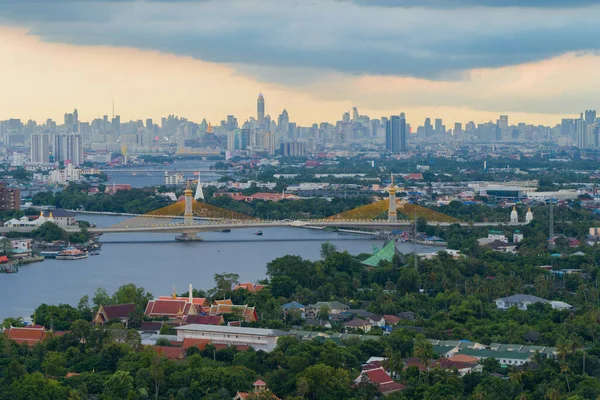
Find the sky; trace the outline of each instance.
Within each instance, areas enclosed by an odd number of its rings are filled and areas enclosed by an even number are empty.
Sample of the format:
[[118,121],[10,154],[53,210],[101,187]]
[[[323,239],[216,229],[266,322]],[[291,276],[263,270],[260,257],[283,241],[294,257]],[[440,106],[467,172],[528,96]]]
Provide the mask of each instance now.
[[449,128],[456,122],[494,122],[500,114],[508,114],[511,122],[556,125],[561,118],[577,116],[582,110],[598,108],[600,88],[599,0],[26,0],[0,0],[0,119],[18,118],[42,121],[49,117],[61,122],[63,114],[77,107],[81,120],[89,120],[111,112],[113,98],[121,120],[152,118],[173,114],[198,121],[204,118],[217,123],[234,113],[241,122],[256,114],[256,97],[261,91],[266,98],[266,111],[275,119],[286,107],[292,120],[304,125],[323,121],[334,122],[353,107],[374,118],[405,112],[413,126],[422,124],[425,117],[442,118]]

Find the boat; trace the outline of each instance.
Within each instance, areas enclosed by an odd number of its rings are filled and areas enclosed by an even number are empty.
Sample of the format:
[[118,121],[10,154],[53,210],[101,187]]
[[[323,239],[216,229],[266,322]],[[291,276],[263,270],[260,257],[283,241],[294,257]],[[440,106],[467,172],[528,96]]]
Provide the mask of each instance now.
[[101,254],[97,251],[93,251],[89,253],[91,256],[97,256]]
[[226,229],[222,229],[221,232],[226,233],[232,232],[231,231],[231,229],[227,228]]
[[78,260],[88,258],[88,253],[82,251],[77,249],[66,249],[68,250],[61,251],[56,257],[57,260]]
[[134,172],[133,171],[132,176],[136,176],[136,172]]
[[255,232],[254,235],[258,235],[259,236],[263,235],[263,232],[260,230],[259,230]]

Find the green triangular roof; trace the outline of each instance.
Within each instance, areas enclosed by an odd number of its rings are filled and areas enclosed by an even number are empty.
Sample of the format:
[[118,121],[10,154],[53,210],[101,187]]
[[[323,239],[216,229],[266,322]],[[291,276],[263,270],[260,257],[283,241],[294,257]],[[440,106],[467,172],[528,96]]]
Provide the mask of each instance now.
[[380,261],[383,260],[389,262],[391,262],[394,256],[397,252],[394,241],[389,241],[383,248],[376,252],[370,257],[362,262],[362,264],[368,266],[375,267],[379,266]]

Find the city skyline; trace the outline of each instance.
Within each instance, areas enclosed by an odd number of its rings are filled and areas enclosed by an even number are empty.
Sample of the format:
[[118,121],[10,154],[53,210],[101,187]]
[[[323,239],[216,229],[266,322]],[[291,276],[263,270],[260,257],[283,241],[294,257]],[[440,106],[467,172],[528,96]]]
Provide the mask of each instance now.
[[[591,29],[600,12],[598,1],[571,2],[567,5],[533,1],[506,3],[507,7],[488,1],[475,8],[472,1],[453,0],[440,7],[438,2],[325,0],[313,5],[283,1],[151,1],[58,1],[34,5],[6,0],[0,9],[0,76],[7,76],[4,92],[11,94],[0,99],[0,119],[15,118],[43,121],[47,116],[57,120],[65,109],[79,108],[85,121],[111,112],[112,98],[124,121],[175,114],[193,120],[219,121],[231,113],[242,120],[255,113],[250,100],[260,92],[270,99],[266,111],[273,119],[285,108],[299,125],[337,120],[341,114],[357,106],[362,112],[376,118],[404,113],[410,121],[422,121],[427,117],[440,117],[450,126],[455,122],[487,122],[502,114],[510,114],[512,120],[553,126],[563,118],[577,117],[580,109],[597,108],[595,95],[600,89],[599,57]],[[401,16],[407,26],[395,23]],[[422,34],[422,28],[428,31],[427,39]]]

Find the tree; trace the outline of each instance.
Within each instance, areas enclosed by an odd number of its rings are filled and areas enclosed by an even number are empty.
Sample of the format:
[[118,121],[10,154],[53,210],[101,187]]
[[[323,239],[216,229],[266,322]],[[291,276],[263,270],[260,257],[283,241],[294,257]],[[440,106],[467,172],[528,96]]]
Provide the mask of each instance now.
[[94,293],[94,295],[92,299],[93,304],[97,307],[101,306],[102,305],[111,305],[112,303],[111,297],[109,296],[107,291],[103,288],[97,288]]
[[320,252],[321,258],[322,259],[324,260],[328,258],[337,252],[337,247],[331,243],[329,242],[325,242],[323,243],[322,243]]
[[118,371],[113,374],[107,379],[103,393],[110,399],[119,400],[126,399],[128,396],[130,391],[133,391],[134,387],[134,380],[128,372],[124,371]]
[[233,273],[225,273],[223,274],[215,274],[214,279],[216,284],[216,288],[214,290],[214,298],[226,298],[227,295],[231,293],[233,286],[239,282],[239,274]]
[[91,331],[91,327],[89,322],[80,319],[73,322],[70,327],[70,331],[74,338],[75,338],[80,342],[84,342],[89,335]]
[[9,257],[12,255],[12,242],[10,239],[6,238],[2,238],[1,240],[0,238],[0,248],[3,254]]
[[320,307],[318,315],[319,319],[323,320],[327,320],[329,317],[330,309],[328,305],[324,304]]
[[[414,345],[413,355],[419,358],[421,366],[428,371],[429,366],[429,362],[434,356],[433,348],[431,343],[425,337],[421,335],[416,338]],[[421,367],[419,370],[419,382],[421,378]]]
[[52,351],[47,353],[42,364],[43,369],[47,376],[55,378],[62,377],[66,376],[67,370],[66,366],[67,362],[65,355],[62,353]]
[[347,370],[339,368],[338,369],[322,364],[317,364],[307,368],[303,372],[299,374],[297,379],[298,387],[298,393],[311,399],[327,400],[332,399],[349,398],[349,388],[352,381]]
[[133,303],[140,309],[144,309],[149,301],[153,298],[153,294],[145,292],[144,287],[137,287],[134,283],[130,283],[120,287],[114,294],[112,298],[112,304],[129,304]]
[[160,388],[164,383],[165,379],[165,375],[163,367],[161,366],[161,362],[160,357],[156,356],[152,359],[152,363],[149,369],[149,373],[152,381],[154,385],[155,393],[155,399],[158,399]]

